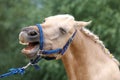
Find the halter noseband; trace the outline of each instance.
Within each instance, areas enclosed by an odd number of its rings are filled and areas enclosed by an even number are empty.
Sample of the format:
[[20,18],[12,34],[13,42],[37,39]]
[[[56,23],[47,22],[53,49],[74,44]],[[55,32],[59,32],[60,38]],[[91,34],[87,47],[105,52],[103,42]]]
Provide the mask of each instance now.
[[54,54],[58,53],[62,55],[63,55],[73,40],[75,35],[77,31],[76,29],[75,31],[72,35],[67,42],[63,47],[64,48],[59,48],[52,50],[43,50],[44,44],[44,36],[43,32],[42,27],[40,24],[36,24],[37,28],[38,26],[39,32],[40,38],[39,36],[40,40],[39,38],[40,42],[40,53],[43,54]]

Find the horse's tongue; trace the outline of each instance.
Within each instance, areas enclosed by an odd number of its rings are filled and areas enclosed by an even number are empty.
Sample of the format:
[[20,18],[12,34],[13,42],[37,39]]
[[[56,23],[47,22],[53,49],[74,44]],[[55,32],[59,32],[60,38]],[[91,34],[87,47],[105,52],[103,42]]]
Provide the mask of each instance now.
[[34,48],[35,44],[33,43],[29,43],[25,48],[26,50],[30,50]]

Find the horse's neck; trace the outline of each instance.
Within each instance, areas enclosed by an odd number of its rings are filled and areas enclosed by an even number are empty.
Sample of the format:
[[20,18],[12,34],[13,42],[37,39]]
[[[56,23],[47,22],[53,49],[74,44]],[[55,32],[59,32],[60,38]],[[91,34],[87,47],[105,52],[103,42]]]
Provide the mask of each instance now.
[[[113,63],[114,65],[114,63],[110,58],[108,55],[106,55],[100,45],[96,44],[93,40],[89,39],[89,37],[85,36],[82,32],[78,31],[77,32],[77,33],[70,47],[71,52],[74,60],[76,61],[77,65],[78,66],[74,67],[74,72],[75,70],[77,80],[93,80],[93,77],[95,80],[95,77],[99,77],[97,76],[95,76],[96,75],[100,75],[101,77],[100,71],[101,73],[105,70],[103,70],[105,67],[105,69],[110,65],[108,64]],[[95,74],[98,72],[100,74]],[[104,68],[102,67],[104,66]],[[108,80],[107,78],[106,80]],[[93,76],[94,75],[94,77]]]
[[[83,38],[81,37],[78,35],[77,35],[74,40],[72,44],[71,43],[72,49],[70,50],[69,48],[63,57],[62,58],[63,63],[65,67],[67,74],[69,78],[69,80],[82,80],[84,79],[79,76],[86,76],[86,73],[84,75],[83,73],[81,74],[80,72],[86,72],[86,70],[85,65],[84,67],[85,63],[84,59],[86,59],[86,54],[80,55],[82,56],[78,55],[76,55],[82,52],[83,54],[84,52],[83,41],[78,39],[81,38],[79,39]],[[73,43],[77,41],[76,40],[80,40],[77,42],[81,42],[79,43]],[[82,45],[81,47],[79,46]],[[86,78],[85,80],[87,80]]]
[[72,54],[75,58],[78,62],[79,61],[80,62],[78,63],[83,62],[83,65],[86,65],[86,63],[88,67],[88,61],[89,63],[93,61],[94,63],[98,61],[107,61],[103,59],[106,59],[106,57],[109,58],[109,56],[108,55],[104,53],[104,51],[100,45],[99,45],[94,41],[85,35],[83,34],[85,33],[83,33],[79,31],[78,31],[70,47],[71,50],[73,54]]
[[74,39],[70,47],[65,54],[64,56],[63,54],[62,60],[64,64],[67,74],[69,78],[69,80],[120,80],[120,76],[119,78],[120,73],[118,67],[114,62],[108,55],[104,53],[104,51],[101,46],[96,43],[83,33],[79,31],[77,31],[77,34],[76,34]]

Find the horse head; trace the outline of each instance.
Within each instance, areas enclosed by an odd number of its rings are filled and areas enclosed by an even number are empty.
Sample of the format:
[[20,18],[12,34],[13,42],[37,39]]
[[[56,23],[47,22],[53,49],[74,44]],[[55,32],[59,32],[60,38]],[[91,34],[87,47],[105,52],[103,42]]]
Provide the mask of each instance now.
[[[57,48],[62,49],[63,47],[76,30],[89,24],[90,24],[90,22],[76,21],[75,20],[73,16],[66,14],[65,15],[61,15],[51,16],[47,18],[45,18],[45,22],[41,23],[40,25],[42,26],[42,30],[44,38],[44,42],[43,46],[44,44],[43,50],[50,50],[59,49]],[[19,35],[19,39],[21,44],[26,45],[27,45],[23,50],[22,48],[22,53],[26,55],[29,58],[34,58],[39,50],[40,42],[39,37],[40,39],[40,35],[39,28],[35,25],[33,26],[29,26],[22,29]],[[49,54],[51,55],[47,55],[51,57],[51,56],[55,56],[57,55]]]

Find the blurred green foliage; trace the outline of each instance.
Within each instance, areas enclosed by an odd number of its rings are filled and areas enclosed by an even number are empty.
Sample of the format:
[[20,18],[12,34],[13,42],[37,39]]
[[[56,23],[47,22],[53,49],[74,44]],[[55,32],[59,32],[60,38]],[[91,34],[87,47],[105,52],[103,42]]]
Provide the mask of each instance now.
[[[119,28],[120,22],[120,4],[119,6],[120,0],[98,0],[100,1],[92,0],[0,0],[0,28],[1,26],[0,33],[0,74],[6,72],[9,68],[14,67],[20,67],[26,64],[28,61],[21,53],[22,46],[19,44],[18,35],[20,31],[21,28],[27,26],[42,22],[44,18],[52,15],[61,14],[66,14],[64,13],[70,14],[74,16],[76,20],[88,21],[91,20],[93,21],[91,25],[88,28],[96,34],[99,35],[100,39],[103,41],[106,46],[116,57],[116,58],[120,60],[120,26]],[[42,60],[41,62],[40,60],[41,70],[39,71],[35,71],[32,67],[28,69],[26,74],[22,76],[18,75],[12,76],[2,79],[3,80],[67,80],[67,77],[63,66],[61,61],[60,60],[56,61],[48,61]]]

